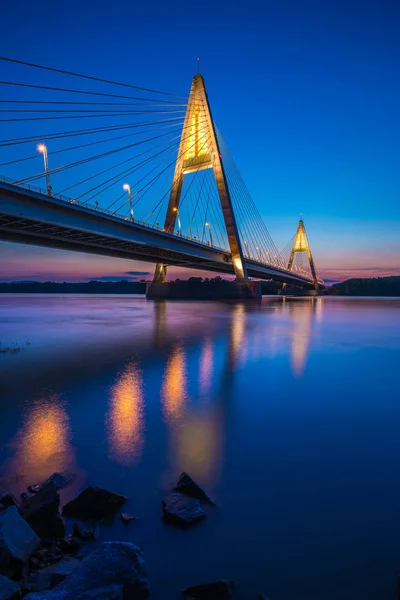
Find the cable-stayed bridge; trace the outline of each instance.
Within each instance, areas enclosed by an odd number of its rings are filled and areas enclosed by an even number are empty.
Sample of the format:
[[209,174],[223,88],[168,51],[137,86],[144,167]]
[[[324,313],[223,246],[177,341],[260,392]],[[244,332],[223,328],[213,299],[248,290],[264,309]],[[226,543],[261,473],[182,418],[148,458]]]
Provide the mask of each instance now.
[[[281,252],[277,249],[213,119],[204,81],[199,73],[194,76],[188,97],[31,64],[0,57],[4,73],[0,85],[3,89],[0,112],[0,169],[4,174],[0,179],[0,240],[38,245],[156,263],[154,282],[165,283],[168,264],[235,275],[239,283],[251,279],[272,279],[307,289],[325,287],[316,272],[303,221],[300,222],[293,241]],[[306,254],[307,268],[297,259]]]

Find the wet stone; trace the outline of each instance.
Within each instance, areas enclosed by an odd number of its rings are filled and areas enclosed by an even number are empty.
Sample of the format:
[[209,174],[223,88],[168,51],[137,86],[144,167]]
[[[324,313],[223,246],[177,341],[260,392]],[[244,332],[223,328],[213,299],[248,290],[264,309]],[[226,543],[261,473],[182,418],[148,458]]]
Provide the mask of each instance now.
[[83,544],[84,540],[71,534],[60,540],[60,548],[64,554],[74,554],[79,551]]
[[70,557],[64,557],[61,561],[57,563],[51,574],[51,587],[57,585],[66,579],[79,565],[80,561],[74,558]]
[[176,491],[187,495],[202,501],[210,503],[214,505],[215,504],[209,497],[206,493],[185,471],[180,476],[180,477],[174,489]]
[[146,568],[141,550],[137,547],[130,543],[116,542],[104,542],[91,554],[84,559],[64,581],[51,590],[26,596],[26,600],[71,600],[84,599],[119,600],[131,598],[135,600],[142,600],[149,595],[149,586]]
[[20,515],[16,507],[12,506],[1,512],[0,513],[0,573],[6,574],[15,562],[26,563],[38,545],[40,540],[25,520]]
[[36,484],[34,485],[29,485],[28,488],[27,487],[29,493],[34,494],[35,494],[41,491],[43,487],[44,486],[40,484]]
[[36,533],[42,538],[62,538],[65,534],[65,527],[58,510],[60,502],[60,497],[53,482],[50,482],[46,484],[23,505],[22,515]]
[[206,517],[206,513],[201,506],[199,500],[190,497],[179,493],[171,493],[166,496],[162,502],[164,520],[173,524],[187,527],[192,525]]
[[31,574],[23,579],[19,584],[20,589],[23,594],[34,592],[38,592],[49,589],[51,585],[51,573],[47,572],[42,572],[38,571]]
[[15,582],[4,576],[0,575],[0,600],[15,600],[21,597],[20,590],[18,586]]
[[121,513],[120,517],[123,523],[126,524],[130,523],[132,521],[136,520],[136,517],[133,516],[128,513],[124,513]]
[[11,506],[17,506],[18,504],[14,496],[6,491],[1,489],[0,490],[0,503],[3,507],[3,510]]
[[52,482],[55,486],[57,490],[59,490],[68,486],[71,482],[71,478],[66,476],[62,473],[54,472],[48,479],[45,483],[47,483]]
[[235,584],[233,580],[222,580],[216,582],[208,583],[190,587],[183,591],[183,595],[186,600],[231,600]]
[[24,492],[20,494],[21,503],[24,504],[25,504],[34,497],[35,494],[34,493]]
[[77,523],[73,523],[72,528],[72,536],[84,540],[95,540],[95,530],[94,528],[90,528],[82,529],[81,526]]
[[65,505],[62,511],[63,516],[72,517],[85,520],[96,519],[100,519],[114,512],[125,503],[125,497],[108,491],[104,489],[91,486],[89,486],[76,498]]

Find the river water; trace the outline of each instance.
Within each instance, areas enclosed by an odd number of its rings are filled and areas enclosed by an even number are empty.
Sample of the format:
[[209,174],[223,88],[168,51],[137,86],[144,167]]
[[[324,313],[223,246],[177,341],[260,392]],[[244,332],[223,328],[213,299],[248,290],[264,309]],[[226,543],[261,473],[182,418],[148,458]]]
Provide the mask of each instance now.
[[[18,494],[29,484],[42,481],[56,470],[74,475],[73,485],[62,491],[62,503],[72,498],[89,483],[129,496],[126,510],[139,518],[127,527],[118,520],[98,526],[98,539],[130,540],[144,549],[154,599],[178,598],[182,587],[219,578],[233,578],[237,584],[236,599],[255,598],[258,590],[275,600],[393,600],[400,562],[400,299],[326,298],[264,298],[262,303],[153,302],[134,296],[0,295],[0,348],[20,347],[19,353],[0,353],[0,485]],[[161,499],[185,469],[218,503],[205,520],[186,532],[172,527],[161,521]]]

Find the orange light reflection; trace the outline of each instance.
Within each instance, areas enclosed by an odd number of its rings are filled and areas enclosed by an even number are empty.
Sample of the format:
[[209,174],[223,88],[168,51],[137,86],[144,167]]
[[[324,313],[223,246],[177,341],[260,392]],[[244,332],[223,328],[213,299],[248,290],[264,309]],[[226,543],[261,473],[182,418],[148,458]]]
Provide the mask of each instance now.
[[143,452],[144,440],[143,430],[144,424],[144,414],[142,384],[141,372],[136,364],[130,364],[113,387],[111,395],[109,412],[108,417],[108,438],[111,458],[121,464],[126,465],[132,464],[139,459]]

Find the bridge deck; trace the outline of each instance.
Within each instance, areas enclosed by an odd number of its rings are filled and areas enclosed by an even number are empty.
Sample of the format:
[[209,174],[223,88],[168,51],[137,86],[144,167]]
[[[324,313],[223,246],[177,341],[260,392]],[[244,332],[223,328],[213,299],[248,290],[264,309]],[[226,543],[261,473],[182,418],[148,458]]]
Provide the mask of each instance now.
[[[230,274],[234,274],[231,255],[229,251],[211,246],[193,239],[169,233],[140,223],[127,221],[119,217],[82,205],[70,203],[63,199],[52,197],[5,182],[0,182],[0,240],[117,257],[126,259],[179,266]],[[250,278],[271,279],[307,288],[313,286],[313,282],[305,277],[280,268],[250,259],[245,259]]]

